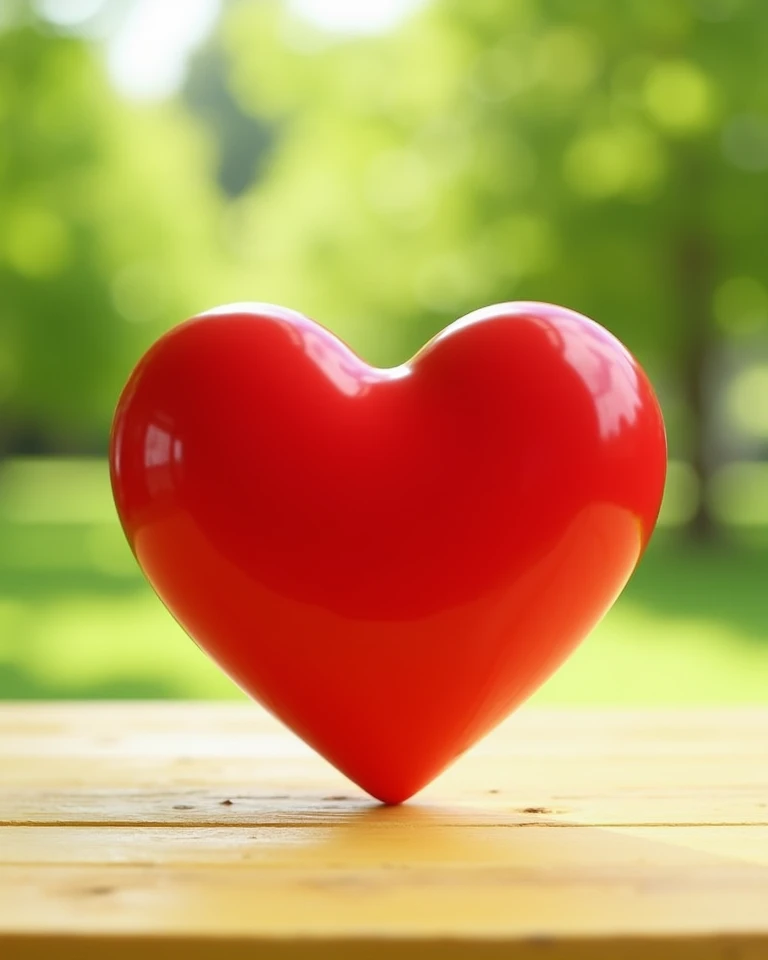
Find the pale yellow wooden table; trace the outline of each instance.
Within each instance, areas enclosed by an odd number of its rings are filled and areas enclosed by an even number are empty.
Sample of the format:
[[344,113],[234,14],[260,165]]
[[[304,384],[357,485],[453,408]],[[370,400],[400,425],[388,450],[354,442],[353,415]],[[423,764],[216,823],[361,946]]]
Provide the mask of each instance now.
[[612,958],[768,958],[768,710],[657,712],[520,712],[413,802],[400,808],[378,807],[253,705],[28,705],[0,705],[0,958],[69,960],[178,958],[182,960],[408,958],[543,958]]

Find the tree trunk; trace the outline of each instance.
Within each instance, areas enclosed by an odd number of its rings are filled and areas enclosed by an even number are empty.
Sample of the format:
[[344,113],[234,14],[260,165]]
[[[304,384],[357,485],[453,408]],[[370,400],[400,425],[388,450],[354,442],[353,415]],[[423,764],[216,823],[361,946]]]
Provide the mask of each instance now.
[[683,330],[682,351],[682,385],[690,416],[690,460],[699,480],[699,497],[697,509],[690,522],[688,530],[694,540],[711,542],[716,539],[719,529],[710,509],[711,481],[716,465],[713,423],[713,410],[715,402],[712,373],[717,351],[717,341],[711,317],[714,268],[714,252],[703,230],[684,234],[679,241],[677,261],[677,285]]

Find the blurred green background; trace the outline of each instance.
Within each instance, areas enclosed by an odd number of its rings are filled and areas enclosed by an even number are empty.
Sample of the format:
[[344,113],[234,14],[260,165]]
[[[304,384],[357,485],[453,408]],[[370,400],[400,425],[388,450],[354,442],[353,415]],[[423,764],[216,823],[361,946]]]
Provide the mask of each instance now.
[[555,703],[683,703],[766,702],[768,681],[768,3],[758,0],[233,0],[0,0],[0,698],[240,696],[183,634],[142,581],[114,517],[104,459],[111,413],[121,386],[142,352],[161,332],[193,313],[220,303],[253,300],[279,302],[309,314],[336,331],[373,363],[401,362],[442,326],[475,307],[509,299],[549,299],[585,312],[619,335],[647,368],[661,396],[669,429],[671,465],[659,532],[627,591],[593,636],[536,698]]

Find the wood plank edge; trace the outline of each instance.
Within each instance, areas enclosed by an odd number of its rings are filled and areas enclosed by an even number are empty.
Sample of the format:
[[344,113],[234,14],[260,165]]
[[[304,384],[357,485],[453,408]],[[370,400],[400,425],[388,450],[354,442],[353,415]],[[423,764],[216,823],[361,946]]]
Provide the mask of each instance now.
[[[318,826],[331,827],[344,827],[349,825],[345,820],[331,818],[315,821],[306,819],[300,820],[259,819],[223,820],[142,819],[137,817],[133,819],[95,819],[70,820],[0,819],[0,831],[4,828],[69,828],[73,829],[116,828],[151,829],[155,828],[204,829],[299,829],[316,830]],[[468,820],[464,823],[450,820],[433,824],[419,824],[419,830],[479,828],[494,829],[593,829],[714,828],[768,827],[768,820],[612,821],[574,821],[537,819],[529,821],[507,822]]]
[[475,938],[468,939],[386,938],[237,938],[134,936],[11,935],[0,938],[0,953],[4,960],[38,960],[42,956],[54,956],[59,960],[102,960],[106,955],[112,960],[134,960],[138,954],[145,960],[175,960],[180,955],[186,960],[219,960],[225,950],[227,960],[317,960],[486,960],[615,960],[646,960],[650,955],[656,960],[763,960],[768,954],[768,933],[745,933],[707,936],[646,936],[642,934],[614,937],[574,937],[563,940],[544,935],[510,940]]

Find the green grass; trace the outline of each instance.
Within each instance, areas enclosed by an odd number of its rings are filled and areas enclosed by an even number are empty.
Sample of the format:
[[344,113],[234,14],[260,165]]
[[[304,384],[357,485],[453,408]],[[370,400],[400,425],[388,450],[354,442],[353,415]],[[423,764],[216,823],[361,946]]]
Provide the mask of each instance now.
[[[16,464],[0,481],[0,698],[237,697],[242,695],[180,630],[141,578],[115,520],[102,462],[54,465]],[[759,536],[715,549],[690,549],[661,530],[617,606],[535,699],[551,704],[702,704],[764,702],[768,699],[768,599],[765,588],[766,548]]]

